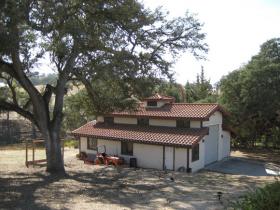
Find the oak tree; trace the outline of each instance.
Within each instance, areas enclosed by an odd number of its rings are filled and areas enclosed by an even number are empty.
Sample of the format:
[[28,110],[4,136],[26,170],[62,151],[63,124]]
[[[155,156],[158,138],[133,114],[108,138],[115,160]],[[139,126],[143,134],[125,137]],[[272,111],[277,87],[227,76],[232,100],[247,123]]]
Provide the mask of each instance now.
[[[201,32],[202,25],[192,14],[188,13],[183,17],[173,19],[167,18],[167,14],[158,9],[152,11],[144,8],[142,4],[134,0],[20,0],[2,0],[0,4],[0,74],[9,89],[11,97],[0,98],[0,110],[14,111],[33,122],[41,132],[45,141],[47,160],[47,172],[65,172],[64,165],[61,155],[60,133],[63,116],[63,100],[67,90],[68,81],[79,81],[85,86],[87,93],[93,102],[98,104],[98,94],[92,85],[95,78],[104,75],[118,81],[119,87],[124,91],[120,100],[133,96],[137,81],[145,78],[168,77],[172,75],[170,69],[179,53],[183,51],[188,51],[198,58],[202,58],[208,47],[204,42],[205,34]],[[45,72],[46,68],[51,68],[58,75],[55,85],[48,84],[43,92],[38,91],[30,79],[34,72]],[[15,89],[19,87],[24,90],[27,96],[27,100],[22,100]],[[50,108],[50,98],[54,96],[53,109]],[[45,62],[49,65],[40,65]]]

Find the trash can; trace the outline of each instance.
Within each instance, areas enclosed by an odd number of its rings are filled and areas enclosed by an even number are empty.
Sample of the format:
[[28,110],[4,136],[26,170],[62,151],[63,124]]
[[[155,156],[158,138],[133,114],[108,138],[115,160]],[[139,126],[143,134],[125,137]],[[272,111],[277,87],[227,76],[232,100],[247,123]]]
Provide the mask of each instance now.
[[137,168],[137,162],[136,158],[130,158],[130,167]]

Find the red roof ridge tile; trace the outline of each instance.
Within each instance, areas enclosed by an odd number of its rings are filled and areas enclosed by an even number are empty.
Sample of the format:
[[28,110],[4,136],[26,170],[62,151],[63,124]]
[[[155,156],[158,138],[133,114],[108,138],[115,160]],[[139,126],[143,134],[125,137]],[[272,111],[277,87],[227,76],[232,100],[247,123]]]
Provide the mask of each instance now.
[[174,105],[219,105],[221,104],[215,103],[194,103],[180,102],[171,103]]
[[144,101],[149,100],[168,100],[175,101],[175,97],[171,96],[163,95],[157,93],[151,96],[147,97],[146,97],[143,99]]

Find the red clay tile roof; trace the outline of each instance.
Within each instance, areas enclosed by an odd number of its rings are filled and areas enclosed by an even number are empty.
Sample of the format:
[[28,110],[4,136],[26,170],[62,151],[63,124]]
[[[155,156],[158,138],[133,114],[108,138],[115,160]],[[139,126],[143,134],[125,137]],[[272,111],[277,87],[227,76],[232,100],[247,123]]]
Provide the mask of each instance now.
[[208,104],[180,103],[168,103],[161,107],[157,108],[152,108],[144,107],[144,103],[141,103],[139,107],[136,111],[128,111],[114,112],[107,115],[112,116],[134,117],[138,117],[163,118],[175,119],[184,118],[201,120],[205,120],[209,118],[215,111],[219,111],[226,115],[227,113],[217,104]]
[[170,96],[161,95],[157,93],[157,94],[154,95],[143,99],[145,100],[143,101],[158,100],[165,100],[175,102],[175,98]]
[[98,123],[90,122],[72,132],[73,135],[79,137],[79,136],[86,137],[88,136],[98,138],[110,140],[130,141],[134,142],[150,144],[170,145],[177,146],[190,146],[199,142],[204,136],[208,134],[208,128],[194,129],[179,128],[165,127],[141,127],[134,125],[106,125],[103,123]]

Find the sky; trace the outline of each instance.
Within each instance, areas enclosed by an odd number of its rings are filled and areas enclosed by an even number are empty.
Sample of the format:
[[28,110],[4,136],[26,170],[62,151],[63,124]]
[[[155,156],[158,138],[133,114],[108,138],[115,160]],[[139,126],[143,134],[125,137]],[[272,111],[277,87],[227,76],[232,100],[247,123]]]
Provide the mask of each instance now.
[[196,14],[196,17],[204,24],[203,31],[207,34],[205,42],[209,45],[209,50],[206,61],[197,60],[187,53],[182,54],[173,68],[175,72],[175,78],[178,83],[184,84],[188,81],[192,82],[195,81],[197,73],[199,73],[202,65],[204,68],[206,78],[210,79],[211,83],[213,84],[219,81],[221,77],[238,68],[247,63],[251,57],[259,52],[261,44],[272,38],[280,37],[280,0],[188,0],[142,0],[145,6],[151,9],[161,6],[165,11],[169,11],[171,17],[183,16],[187,10],[192,13]]

